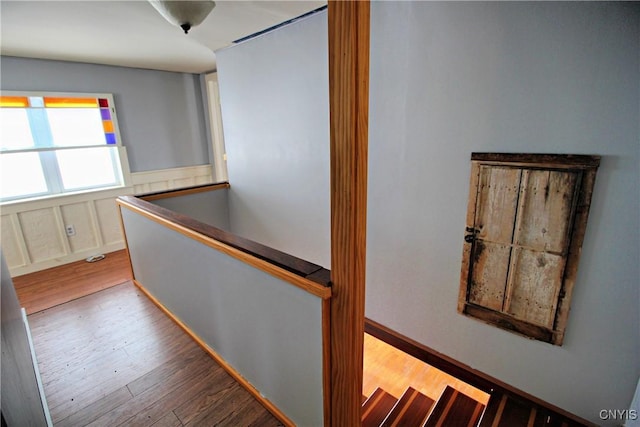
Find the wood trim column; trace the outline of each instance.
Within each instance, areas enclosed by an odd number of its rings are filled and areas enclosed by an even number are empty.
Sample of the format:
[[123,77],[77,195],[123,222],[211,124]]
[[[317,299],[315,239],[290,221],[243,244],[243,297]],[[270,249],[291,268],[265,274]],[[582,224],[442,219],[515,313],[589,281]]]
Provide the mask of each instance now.
[[368,1],[329,1],[328,8],[331,172],[331,277],[332,284],[331,323],[331,414],[330,425],[336,427],[361,425],[361,410],[363,363],[367,189],[369,58],[370,5]]

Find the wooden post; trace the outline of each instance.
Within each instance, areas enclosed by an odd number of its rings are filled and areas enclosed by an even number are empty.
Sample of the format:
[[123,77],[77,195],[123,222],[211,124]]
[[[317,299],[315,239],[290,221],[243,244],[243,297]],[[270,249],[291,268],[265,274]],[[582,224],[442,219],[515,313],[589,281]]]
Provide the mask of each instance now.
[[331,272],[332,288],[331,311],[331,393],[330,424],[335,427],[356,426],[361,424],[364,324],[366,233],[368,125],[369,59],[369,43],[370,9],[369,1],[329,1],[328,8],[331,164]]

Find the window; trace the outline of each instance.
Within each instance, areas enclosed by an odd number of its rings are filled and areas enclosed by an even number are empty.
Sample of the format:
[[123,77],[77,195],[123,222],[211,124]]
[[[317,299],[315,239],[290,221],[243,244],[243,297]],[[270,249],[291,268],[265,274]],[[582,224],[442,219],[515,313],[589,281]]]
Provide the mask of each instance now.
[[123,167],[127,168],[125,153],[120,141],[114,104],[112,96],[107,94],[80,94],[3,92],[0,101],[0,200],[5,201],[16,200],[104,188],[124,186]]
[[528,337],[558,345],[562,344],[590,203],[599,157],[591,156],[503,154],[473,153],[471,179],[458,308],[461,313]]

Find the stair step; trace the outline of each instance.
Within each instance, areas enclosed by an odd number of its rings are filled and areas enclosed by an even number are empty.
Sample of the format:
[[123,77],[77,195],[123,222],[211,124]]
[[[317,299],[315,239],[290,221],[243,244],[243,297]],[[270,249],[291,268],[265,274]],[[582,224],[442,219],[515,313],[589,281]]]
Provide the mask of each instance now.
[[476,425],[482,414],[484,405],[456,390],[449,386],[447,386],[430,414],[424,427],[471,427]]
[[382,427],[414,427],[421,426],[429,412],[435,401],[409,386],[382,424]]
[[397,402],[398,400],[390,394],[378,387],[364,403],[362,409],[362,427],[378,427],[384,420]]
[[533,406],[517,399],[506,395],[497,393],[491,395],[485,412],[482,417],[479,427],[574,427],[582,425],[539,407]]
[[[527,425],[531,417],[535,423],[535,418],[538,418],[535,410],[531,406],[521,405],[511,399],[506,395],[500,394],[498,395],[492,395],[487,405],[487,409],[481,420],[480,427],[492,427],[515,426]],[[540,424],[531,424],[536,427]]]

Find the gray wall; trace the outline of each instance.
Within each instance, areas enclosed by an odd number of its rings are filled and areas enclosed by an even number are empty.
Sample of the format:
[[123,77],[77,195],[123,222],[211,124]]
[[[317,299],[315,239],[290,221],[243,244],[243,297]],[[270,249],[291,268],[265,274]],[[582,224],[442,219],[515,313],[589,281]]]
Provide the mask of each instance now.
[[[561,407],[600,424],[599,409],[628,409],[640,371],[639,267],[640,251],[639,163],[640,9],[637,4],[603,3],[489,3],[375,2],[372,6],[369,197],[366,315],[443,353]],[[602,154],[564,345],[560,347],[526,339],[465,317],[456,312],[469,181],[471,151]]]
[[[630,3],[541,3],[372,2],[368,241],[366,315],[432,348],[599,424],[599,409],[628,408],[640,373],[640,279],[639,108],[639,7]],[[560,347],[529,340],[460,315],[456,311],[469,180],[470,155],[474,151],[572,153],[602,155],[564,346]],[[225,133],[229,155],[231,220],[245,236],[327,266],[329,226],[326,29],[324,14],[218,53]]]
[[123,208],[122,213],[135,278],[176,316],[185,323],[209,346],[298,426],[323,426],[322,299],[299,288],[131,211]]
[[203,97],[198,75],[69,62],[8,57],[2,56],[0,63],[0,87],[4,90],[12,90],[113,93],[118,114],[118,121],[123,145],[127,147],[131,171],[136,172],[205,164],[209,163],[209,140],[206,128],[206,111],[203,106]]
[[191,194],[155,200],[152,203],[171,210],[177,213],[183,214],[200,221],[226,231],[230,231],[228,203],[228,189],[217,190]]
[[327,19],[325,11],[280,29],[216,53],[217,59],[229,179],[232,185],[229,195],[231,226],[235,233],[326,267],[330,266],[328,89]]
[[1,267],[1,338],[2,349],[1,364],[1,409],[8,426],[42,427],[47,425],[47,420],[42,402],[34,368],[26,327],[13,283],[3,255],[0,249]]

